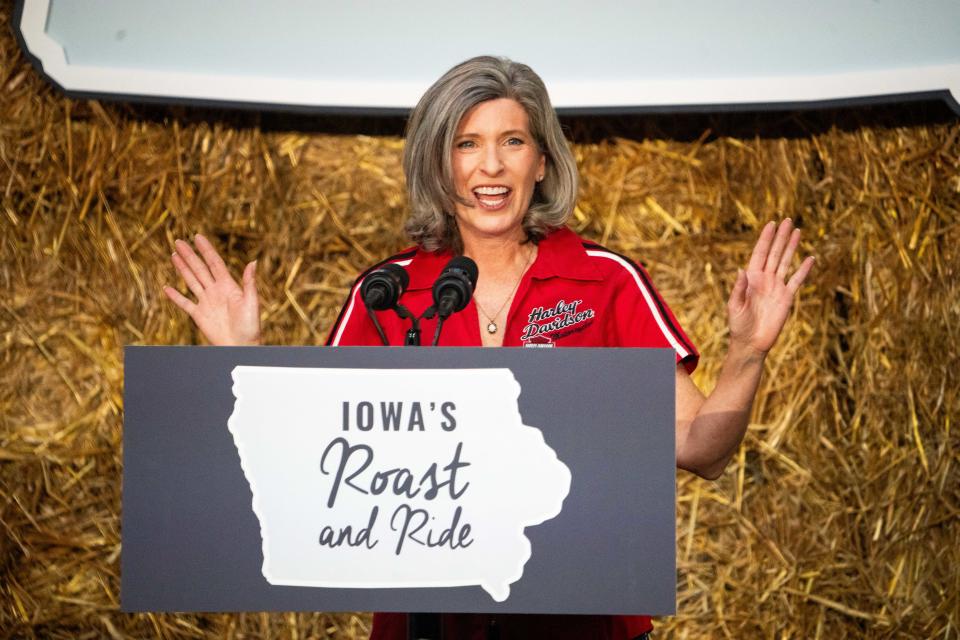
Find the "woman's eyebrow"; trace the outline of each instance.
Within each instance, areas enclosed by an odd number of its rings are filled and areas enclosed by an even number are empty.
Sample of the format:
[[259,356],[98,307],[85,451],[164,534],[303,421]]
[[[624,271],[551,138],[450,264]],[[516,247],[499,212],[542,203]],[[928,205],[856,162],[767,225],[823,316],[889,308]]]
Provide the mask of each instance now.
[[[516,135],[520,135],[529,137],[531,134],[527,131],[516,129],[513,129],[498,133],[498,137],[502,137]],[[476,132],[466,132],[455,135],[455,139],[471,137],[479,137],[482,135]]]

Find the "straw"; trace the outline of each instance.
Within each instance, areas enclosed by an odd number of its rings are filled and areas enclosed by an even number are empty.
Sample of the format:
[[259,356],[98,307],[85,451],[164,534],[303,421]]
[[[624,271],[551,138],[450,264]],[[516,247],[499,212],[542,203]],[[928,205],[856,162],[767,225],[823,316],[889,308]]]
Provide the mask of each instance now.
[[[942,108],[919,105],[808,113],[565,119],[583,179],[573,227],[585,236],[642,261],[703,355],[693,379],[707,392],[716,382],[726,345],[725,300],[764,222],[790,215],[803,229],[802,253],[817,255],[817,264],[771,357],[742,447],[721,479],[713,484],[678,471],[678,616],[658,622],[658,638],[957,638],[960,634],[960,450],[956,428],[960,318],[960,122]],[[174,240],[202,232],[216,244],[235,274],[257,258],[264,341],[273,344],[321,344],[358,271],[407,245],[400,231],[407,206],[399,157],[403,142],[394,135],[361,135],[397,127],[371,120],[287,118],[65,99],[32,70],[11,36],[9,9],[0,12],[0,601],[0,638],[364,638],[370,632],[368,613],[119,614],[122,347],[129,344],[192,344],[201,340],[190,320],[162,296],[162,284],[183,287],[169,262]]]

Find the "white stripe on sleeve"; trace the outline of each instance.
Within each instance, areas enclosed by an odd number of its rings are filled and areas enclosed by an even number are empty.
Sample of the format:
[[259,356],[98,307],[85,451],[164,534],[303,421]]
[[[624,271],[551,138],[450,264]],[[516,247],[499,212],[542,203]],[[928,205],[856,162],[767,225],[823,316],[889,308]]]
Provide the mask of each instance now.
[[633,265],[621,257],[604,251],[588,250],[586,252],[589,256],[609,259],[615,261],[628,271],[639,289],[651,313],[664,336],[682,359],[687,358],[690,354],[676,338],[670,330],[654,300],[653,295],[644,284]]

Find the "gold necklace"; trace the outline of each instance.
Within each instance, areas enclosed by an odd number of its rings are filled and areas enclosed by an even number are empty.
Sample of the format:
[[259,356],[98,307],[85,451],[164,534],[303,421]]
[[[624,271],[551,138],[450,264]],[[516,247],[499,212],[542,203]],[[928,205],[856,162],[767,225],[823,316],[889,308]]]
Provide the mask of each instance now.
[[523,276],[531,264],[536,253],[536,248],[531,253],[516,282],[513,288],[506,298],[496,314],[492,317],[481,307],[479,300],[475,298],[476,306],[487,319],[488,323],[486,329],[489,334],[494,334],[498,331],[498,327],[496,320],[503,311],[509,301],[511,300],[518,288]]

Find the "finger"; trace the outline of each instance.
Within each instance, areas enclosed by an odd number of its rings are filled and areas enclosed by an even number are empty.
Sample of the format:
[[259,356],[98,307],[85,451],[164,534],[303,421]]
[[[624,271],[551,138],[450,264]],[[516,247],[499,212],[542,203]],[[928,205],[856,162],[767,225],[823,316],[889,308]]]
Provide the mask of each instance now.
[[255,279],[255,273],[257,261],[255,260],[246,265],[242,276],[244,297],[256,299],[257,293]]
[[193,313],[196,308],[195,304],[175,289],[169,286],[166,286],[162,289],[169,299],[180,308],[192,317]]
[[788,218],[780,223],[778,227],[765,264],[763,268],[764,271],[775,272],[778,267],[781,257],[783,254],[793,228],[792,221]]
[[809,256],[803,260],[803,261],[798,269],[789,280],[786,286],[792,298],[802,285],[807,275],[812,268],[815,262],[815,258],[813,256]]
[[230,278],[229,271],[221,257],[213,246],[203,235],[198,233],[195,237],[195,243],[214,279],[219,280]]
[[171,255],[171,259],[176,269],[186,283],[192,293],[199,298],[204,293],[204,287],[197,279],[193,272],[177,252]]
[[799,243],[801,233],[799,229],[794,229],[791,234],[785,251],[779,262],[776,272],[779,281],[782,282],[788,272],[792,258]]
[[770,247],[771,242],[774,236],[774,222],[770,221],[763,229],[753,250],[748,266],[748,270],[753,271],[759,271],[763,269]]
[[175,243],[177,252],[193,273],[196,278],[205,289],[210,286],[215,282],[208,268],[193,250],[191,246],[186,242],[178,239]]

